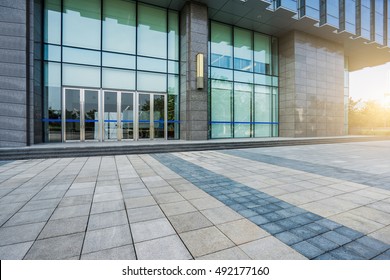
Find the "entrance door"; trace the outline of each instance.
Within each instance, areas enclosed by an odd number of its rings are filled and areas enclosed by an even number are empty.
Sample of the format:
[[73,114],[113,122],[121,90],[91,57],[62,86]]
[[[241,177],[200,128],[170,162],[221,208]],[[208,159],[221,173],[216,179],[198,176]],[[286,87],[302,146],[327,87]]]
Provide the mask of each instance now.
[[105,141],[110,140],[132,140],[134,137],[134,93],[130,92],[104,91],[103,94],[103,121],[104,125],[103,130],[103,138]]
[[162,94],[152,93],[137,93],[137,104],[138,102],[137,111],[137,132],[138,139],[167,139],[167,104],[166,95]]
[[100,140],[99,133],[99,90],[65,88],[63,92],[63,112],[65,112],[62,119],[63,125],[62,124],[63,129],[64,141],[75,141],[96,140]]

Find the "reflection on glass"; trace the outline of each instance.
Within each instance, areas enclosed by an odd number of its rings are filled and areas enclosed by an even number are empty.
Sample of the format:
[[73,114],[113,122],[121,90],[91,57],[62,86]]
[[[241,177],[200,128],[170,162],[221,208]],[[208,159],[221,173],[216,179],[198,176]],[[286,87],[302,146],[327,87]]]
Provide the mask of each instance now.
[[211,133],[212,138],[228,138],[232,137],[232,83],[223,81],[212,81],[211,90],[211,116],[212,128]]
[[252,37],[252,31],[246,30],[239,28],[234,28],[234,69],[244,71],[252,71],[253,62]]
[[235,83],[234,88],[234,123],[235,121],[234,128],[234,136],[237,138],[247,137],[251,137],[250,125],[251,119],[251,106],[252,86],[248,84],[243,84]]
[[226,68],[232,68],[233,64],[233,55],[232,36],[231,27],[227,25],[220,23],[215,22],[211,22],[211,66],[214,66]]
[[104,139],[107,140],[116,140],[117,138],[117,115],[118,117],[117,108],[117,92],[104,91],[104,96]]
[[178,99],[179,91],[179,77],[176,75],[168,75],[168,99],[167,103],[168,129],[167,127],[168,133],[168,139],[179,139],[179,134],[180,124],[179,121],[178,123],[180,110],[179,109],[179,97]]
[[100,87],[100,67],[87,66],[68,64],[62,63],[63,71],[63,85],[72,86],[79,86],[92,87],[96,88]]
[[116,89],[131,90],[135,89],[135,71],[117,69],[109,68],[102,68],[102,82],[103,88],[110,89]]
[[143,57],[137,57],[137,69],[139,70],[143,70],[161,72],[167,72],[167,60],[149,58]]
[[134,110],[133,97],[133,93],[129,93],[123,92],[121,94],[121,117],[122,135],[122,139],[133,139],[134,121]]
[[272,136],[271,131],[272,125],[270,124],[272,121],[272,114],[271,95],[269,87],[261,86],[256,86],[255,89],[255,137],[267,137]]
[[44,59],[47,60],[52,61],[56,61],[60,62],[61,60],[61,48],[60,46],[50,45],[45,44],[44,47]]
[[156,91],[158,92],[165,91],[167,87],[167,75],[165,74],[154,73],[142,72],[138,71],[137,74],[137,88],[138,90],[147,91]]
[[165,9],[160,8],[152,6],[146,5],[140,3],[138,6],[138,38],[137,42],[138,46],[138,54],[148,56],[163,58],[167,58],[167,13]]
[[49,43],[57,44],[61,44],[61,0],[45,0],[44,7],[45,7],[44,16],[44,20],[46,24],[44,26],[44,42]]
[[85,135],[85,140],[98,140],[99,138],[99,124],[98,119],[99,121],[98,100],[98,91],[86,90],[85,89],[84,95],[84,99],[85,99],[84,103]]
[[135,60],[136,56],[111,53],[103,52],[103,58],[102,56],[103,62],[103,66],[113,67],[129,69],[135,69]]
[[139,138],[140,139],[146,139],[150,138],[150,95],[148,94],[139,94],[138,122]]
[[135,54],[136,18],[135,2],[131,1],[114,0],[103,1],[103,39],[103,50],[125,53]]
[[75,48],[70,48],[64,47],[63,50],[63,62],[75,63],[80,64],[86,64],[100,66],[101,62],[100,61],[100,52],[81,49]]
[[67,89],[65,92],[65,114],[66,120],[65,122],[66,140],[80,140],[80,90],[71,89]]
[[88,48],[95,49],[100,49],[101,17],[101,5],[99,0],[64,0],[63,3],[63,44],[65,45]]
[[45,142],[62,142],[61,129],[61,116],[62,118],[61,110],[61,66],[59,63],[45,62],[44,69],[44,97],[43,107],[44,118]]
[[255,33],[254,36],[254,58],[255,62],[254,67],[254,71],[257,73],[267,74],[270,75],[271,73],[271,66],[270,68],[271,62],[271,52],[270,45],[271,47],[270,37],[268,36],[257,33]]
[[168,59],[179,60],[179,56],[178,58],[179,52],[179,17],[178,12],[174,11],[169,11],[168,26]]
[[154,95],[154,138],[165,138],[165,100],[164,95]]

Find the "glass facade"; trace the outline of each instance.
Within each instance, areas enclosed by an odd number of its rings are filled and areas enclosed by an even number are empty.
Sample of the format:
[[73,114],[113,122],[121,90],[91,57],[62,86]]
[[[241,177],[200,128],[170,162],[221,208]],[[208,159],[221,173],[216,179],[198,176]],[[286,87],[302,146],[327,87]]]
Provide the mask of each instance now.
[[375,25],[374,29],[375,31],[372,37],[373,37],[372,40],[382,45],[384,44],[384,17],[385,1],[381,0],[376,0],[374,1],[375,11],[374,15],[375,19]]
[[[110,0],[44,0],[44,80],[45,84],[44,93],[44,132],[46,142],[52,142],[63,141],[61,131],[61,124],[63,103],[62,92],[65,87],[75,88],[96,89],[100,90],[100,95],[105,90],[148,92],[167,94],[168,138],[179,139],[179,17],[178,12],[134,1]],[[83,94],[84,98],[89,98],[86,90]]]
[[369,40],[372,38],[371,33],[372,24],[371,19],[372,19],[371,14],[372,9],[371,0],[360,0],[357,4],[357,12],[358,10],[357,17],[357,35],[361,36],[361,37]]
[[326,24],[330,25],[334,27],[339,28],[340,18],[339,19],[340,13],[340,8],[339,4],[340,4],[339,0],[325,0],[322,5],[321,9],[325,8],[325,14],[324,12],[325,20]]
[[212,21],[210,25],[211,35],[209,60],[209,93],[210,115],[210,138],[234,138],[267,137],[278,136],[278,77],[277,42],[276,38],[244,29]]

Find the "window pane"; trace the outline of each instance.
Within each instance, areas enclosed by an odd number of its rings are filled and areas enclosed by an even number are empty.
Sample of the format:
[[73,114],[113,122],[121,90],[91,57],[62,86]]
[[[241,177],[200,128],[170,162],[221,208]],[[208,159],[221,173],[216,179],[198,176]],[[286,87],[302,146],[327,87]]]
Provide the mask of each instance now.
[[234,134],[235,138],[246,137],[250,137],[251,135],[250,129],[251,115],[251,103],[252,89],[252,85],[246,84],[235,83],[234,88]]
[[254,61],[255,59],[254,71],[257,73],[267,74],[271,75],[271,44],[270,37],[268,36],[257,33],[255,33],[254,36]]
[[232,81],[233,79],[233,70],[219,68],[211,67],[211,71],[210,76],[212,79],[216,79],[227,80]]
[[82,49],[72,48],[68,48],[64,47],[63,50],[63,62],[82,64],[95,65],[100,66],[100,52],[96,51],[91,51]]
[[228,138],[232,137],[232,100],[232,83],[223,81],[212,81],[211,90],[211,138]]
[[63,5],[64,5],[63,24],[63,44],[66,45],[73,46],[96,49],[100,49],[101,14],[100,9],[100,1],[92,0],[64,0]]
[[212,22],[211,25],[211,66],[214,66],[226,68],[233,68],[233,58],[232,35],[232,30],[230,26],[220,23]]
[[114,0],[103,1],[103,50],[107,50],[112,51],[126,53],[135,54],[136,30],[136,7],[135,3],[131,1]]
[[168,75],[168,105],[167,103],[168,111],[168,139],[178,139],[179,137],[179,130],[180,126],[179,121],[179,112],[180,114],[179,107],[179,76],[173,75]]
[[146,5],[142,4],[139,4],[138,13],[138,54],[141,55],[164,58],[168,57],[167,56],[167,21],[166,19],[167,15],[166,10],[156,7]]
[[110,53],[103,52],[103,66],[114,67],[130,69],[135,69],[135,56]]
[[44,90],[43,111],[44,119],[43,123],[44,129],[44,137],[46,142],[62,142],[61,129],[61,66],[59,63],[55,63],[47,62],[44,66],[44,86],[45,84]]
[[156,59],[141,57],[137,57],[137,70],[155,71],[158,72],[167,72],[167,62],[166,60]]
[[45,0],[44,23],[45,21],[44,28],[44,42],[56,44],[61,44],[61,0]]
[[60,46],[50,45],[45,44],[44,47],[44,58],[45,60],[56,61],[60,62],[61,60],[61,48]]
[[272,114],[271,95],[270,88],[262,86],[255,86],[255,104],[254,109],[255,115],[254,113],[255,121],[255,137],[267,137],[272,136],[271,132],[272,126],[270,123],[272,122]]
[[72,86],[85,86],[89,87],[100,88],[100,68],[98,67],[83,66],[79,65],[63,64],[63,85]]
[[137,72],[137,90],[141,90],[159,92],[166,92],[167,90],[167,75],[165,74],[151,73],[141,72]]
[[168,23],[168,59],[179,60],[179,17],[177,12],[173,11],[169,11],[168,16],[169,14]]
[[168,72],[174,74],[178,74],[179,72],[179,63],[175,61],[168,61]]
[[245,71],[252,71],[253,61],[252,37],[252,33],[251,31],[238,28],[234,28],[234,68],[238,70]]
[[102,84],[103,88],[113,89],[134,90],[135,88],[135,71],[122,70],[120,69],[103,68],[102,71]]

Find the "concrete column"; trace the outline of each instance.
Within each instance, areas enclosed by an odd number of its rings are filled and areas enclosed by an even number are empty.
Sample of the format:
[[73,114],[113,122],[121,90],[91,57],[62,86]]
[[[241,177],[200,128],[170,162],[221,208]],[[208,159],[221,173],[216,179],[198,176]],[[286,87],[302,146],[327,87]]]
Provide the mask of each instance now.
[[34,50],[33,39],[33,12],[34,0],[16,0],[14,1],[1,1],[0,4],[0,147],[23,146],[33,143],[34,136],[33,105],[33,54]]
[[[180,118],[181,122],[180,127],[180,138],[184,140],[207,140],[208,136],[208,100],[207,79],[208,75],[207,71],[208,41],[208,21],[207,6],[196,2],[190,1],[186,3],[181,12],[180,28],[181,44],[181,65],[180,75],[181,79],[180,100]],[[200,53],[204,54],[204,89],[197,89],[196,78],[196,55]]]
[[282,137],[306,137],[339,136],[344,135],[344,51],[342,46],[337,44],[312,35],[297,31],[293,31],[281,37],[279,41],[280,86],[279,93],[279,113],[280,131],[279,135]]

